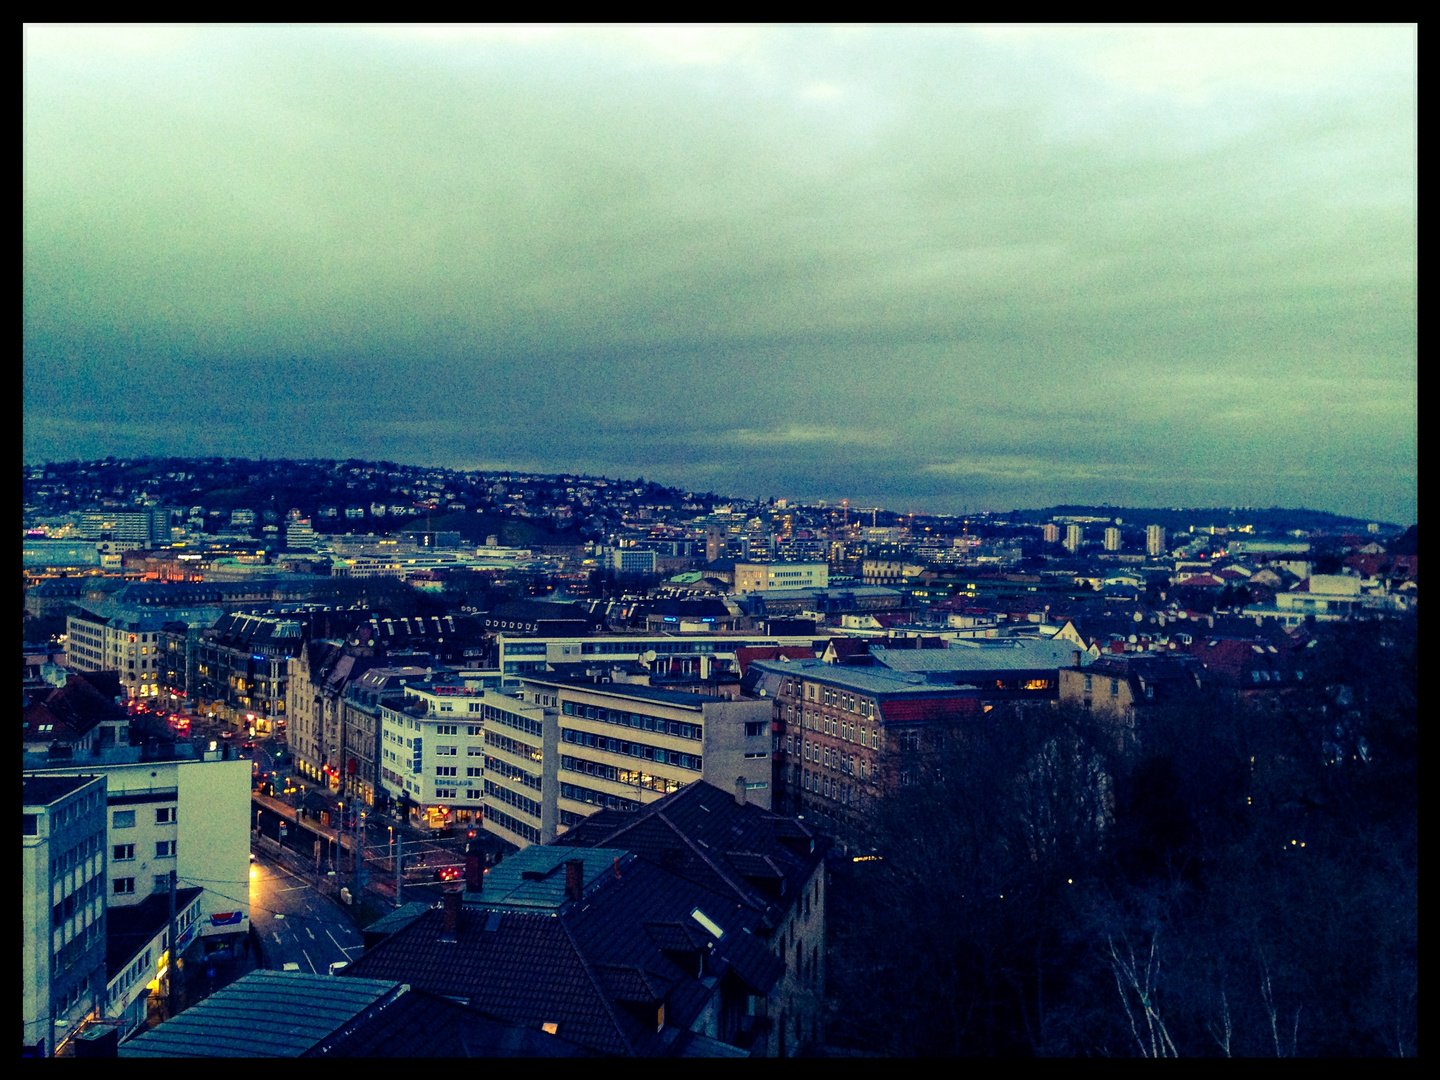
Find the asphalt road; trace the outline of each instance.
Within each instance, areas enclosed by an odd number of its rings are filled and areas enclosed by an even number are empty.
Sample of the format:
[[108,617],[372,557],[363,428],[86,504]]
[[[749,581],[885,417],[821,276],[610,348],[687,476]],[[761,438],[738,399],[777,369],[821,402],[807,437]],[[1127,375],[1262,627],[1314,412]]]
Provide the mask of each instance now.
[[264,854],[257,853],[251,868],[250,892],[252,925],[261,940],[267,968],[280,970],[287,963],[297,963],[301,971],[326,975],[332,962],[357,960],[363,951],[363,939],[342,906],[316,891],[314,884]]

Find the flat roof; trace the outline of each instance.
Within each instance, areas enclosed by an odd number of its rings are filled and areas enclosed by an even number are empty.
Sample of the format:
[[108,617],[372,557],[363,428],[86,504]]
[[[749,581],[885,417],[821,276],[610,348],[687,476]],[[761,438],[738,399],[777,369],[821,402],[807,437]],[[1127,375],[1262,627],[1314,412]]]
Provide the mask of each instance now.
[[897,671],[910,672],[951,672],[1024,671],[1074,666],[1076,652],[1080,653],[1082,665],[1089,662],[1086,648],[1067,639],[1056,641],[1052,639],[1009,638],[1005,639],[961,639],[954,641],[946,649],[889,649],[872,642],[871,653],[878,663]]
[[565,862],[582,861],[582,892],[586,890],[629,862],[632,857],[628,850],[617,848],[553,847],[541,845],[532,845],[508,856],[485,872],[482,894],[465,893],[464,901],[481,904],[485,907],[519,911],[555,911],[567,902]]
[[22,779],[23,801],[24,806],[48,806],[59,801],[95,780],[96,776],[92,774],[75,776],[27,776]]
[[662,689],[643,685],[616,682],[598,683],[574,680],[556,680],[522,674],[518,677],[522,681],[609,696],[674,705],[696,711],[702,711],[704,703],[719,700],[706,695]]

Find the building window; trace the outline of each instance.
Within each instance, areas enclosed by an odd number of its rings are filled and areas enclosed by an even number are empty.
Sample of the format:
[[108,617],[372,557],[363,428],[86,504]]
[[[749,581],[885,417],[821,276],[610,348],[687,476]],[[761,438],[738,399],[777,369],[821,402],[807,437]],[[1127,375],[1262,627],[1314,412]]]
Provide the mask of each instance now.
[[177,821],[176,808],[161,808],[156,810],[156,824],[174,823]]
[[118,829],[135,827],[135,810],[113,811],[113,827]]
[[451,777],[457,775],[457,766],[440,766],[436,768],[436,776]]
[[436,731],[437,735],[456,735],[458,732],[458,725],[448,724],[437,725]]
[[134,859],[134,844],[126,845],[114,845],[113,850],[113,861],[128,861]]
[[135,880],[132,876],[128,878],[115,878],[113,884],[113,891],[115,895],[125,895],[134,893]]
[[1111,696],[1119,696],[1119,681],[1115,679],[1110,680],[1110,690]]
[[156,843],[156,858],[165,858],[174,857],[176,853],[176,841],[160,841]]
[[745,736],[750,737],[759,736],[764,734],[767,726],[765,722],[747,722],[745,725]]

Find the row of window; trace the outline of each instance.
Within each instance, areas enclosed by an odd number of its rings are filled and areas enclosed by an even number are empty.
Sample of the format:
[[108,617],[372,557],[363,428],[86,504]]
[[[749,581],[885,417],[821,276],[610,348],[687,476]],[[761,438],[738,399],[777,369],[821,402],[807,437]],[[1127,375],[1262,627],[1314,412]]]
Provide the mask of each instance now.
[[484,711],[484,717],[487,722],[499,723],[518,731],[538,737],[542,735],[542,726],[539,721],[486,705]]
[[684,785],[677,780],[636,770],[628,770],[569,756],[562,755],[559,766],[562,770],[578,772],[623,784],[667,794],[678,790]]
[[[135,860],[135,844],[119,844],[112,847],[113,861],[118,862]],[[168,858],[176,856],[177,841],[160,841],[155,843],[155,858]]]
[[[130,895],[135,893],[136,877],[121,877],[113,879],[112,886],[113,895]],[[170,877],[168,873],[161,875],[153,875],[152,893],[168,893]]]
[[562,704],[562,714],[588,719],[700,741],[703,737],[702,725],[583,704],[567,701]]
[[[809,710],[802,710],[802,727],[807,730],[815,730],[875,749],[879,749],[879,729],[858,728],[853,724]],[[787,718],[792,711],[787,707]]]
[[562,797],[608,809],[631,811],[639,809],[640,804],[634,801],[568,783],[561,783],[560,793]]
[[[815,701],[869,718],[873,718],[875,714],[875,704],[873,700],[858,698],[852,694],[813,684],[804,684],[806,700]],[[799,679],[786,681],[783,692],[790,696],[799,696],[801,683]]]
[[[136,810],[115,810],[112,815],[112,826],[117,829],[132,828],[136,826]],[[165,807],[155,809],[155,823],[160,824],[171,824],[178,822],[178,807]]]
[[543,760],[543,752],[541,748],[533,746],[494,732],[486,732],[485,739],[486,745],[507,753],[538,763]]
[[[540,791],[542,786],[541,777],[530,773],[504,760],[486,756],[485,761],[485,769],[509,780],[516,781],[536,791]],[[471,775],[481,775],[481,770],[475,769]]]
[[90,901],[99,895],[103,887],[103,878],[98,874],[86,882],[77,890],[54,905],[52,912],[52,925],[58,927]]
[[484,791],[486,795],[518,809],[537,819],[541,817],[541,807],[540,803],[486,779]]
[[87,860],[100,852],[103,841],[102,835],[97,833],[79,842],[62,854],[53,856],[50,864],[52,880],[65,875]]
[[565,728],[561,732],[563,742],[639,758],[661,764],[668,764],[697,772],[702,770],[702,756],[668,750],[588,732]]
[[531,843],[540,843],[540,834],[538,829],[517,819],[501,810],[488,806],[484,809],[486,819]]
[[867,778],[867,763],[862,759],[858,761],[854,756],[846,755],[821,744],[803,740],[803,756],[805,761],[831,768],[853,775],[858,775],[862,780]]
[[803,774],[802,785],[806,790],[818,794],[822,794],[828,798],[833,798],[845,804],[849,804],[852,799],[852,790],[850,786],[841,784],[838,779],[832,781],[830,777],[804,770]]

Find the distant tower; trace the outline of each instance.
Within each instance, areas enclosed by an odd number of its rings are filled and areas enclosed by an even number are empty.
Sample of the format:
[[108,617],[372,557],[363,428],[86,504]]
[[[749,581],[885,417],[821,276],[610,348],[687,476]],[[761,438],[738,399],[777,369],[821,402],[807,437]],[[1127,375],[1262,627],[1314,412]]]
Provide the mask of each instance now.
[[712,562],[722,557],[725,550],[725,531],[723,527],[718,525],[709,525],[706,532],[706,562]]
[[1050,544],[1058,543],[1060,539],[1060,533],[1059,526],[1053,523],[1049,523],[1043,526],[1043,538],[1045,543]]
[[1146,551],[1148,556],[1155,557],[1165,554],[1166,548],[1166,531],[1164,527],[1159,525],[1149,525],[1146,532]]
[[1074,524],[1067,526],[1066,532],[1065,547],[1073,554],[1077,553],[1080,548],[1083,541],[1083,531],[1080,525]]
[[1105,528],[1104,539],[1104,547],[1107,552],[1117,552],[1121,550],[1121,533],[1119,527],[1112,527]]

